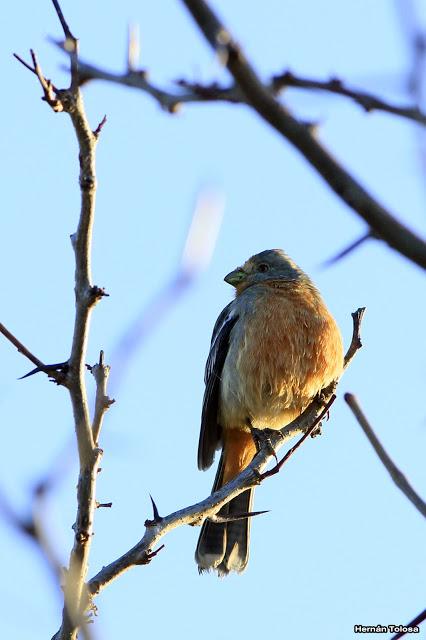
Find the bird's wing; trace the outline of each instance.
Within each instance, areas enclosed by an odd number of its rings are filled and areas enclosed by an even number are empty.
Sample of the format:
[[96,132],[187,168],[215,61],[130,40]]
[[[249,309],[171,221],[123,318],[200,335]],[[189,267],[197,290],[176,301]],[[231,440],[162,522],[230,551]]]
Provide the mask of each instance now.
[[219,316],[214,327],[209,354],[206,365],[204,378],[206,386],[203,401],[200,434],[198,452],[198,467],[205,470],[212,464],[215,452],[221,440],[221,428],[218,422],[218,406],[222,371],[228,351],[231,331],[238,319],[234,301],[225,307]]

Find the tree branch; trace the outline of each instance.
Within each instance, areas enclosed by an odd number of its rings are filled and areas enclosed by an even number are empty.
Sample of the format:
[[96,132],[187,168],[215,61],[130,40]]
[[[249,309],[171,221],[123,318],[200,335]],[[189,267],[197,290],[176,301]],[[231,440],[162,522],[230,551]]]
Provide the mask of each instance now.
[[[223,86],[216,82],[208,84],[203,84],[182,79],[173,82],[182,89],[178,92],[173,92],[158,87],[150,81],[146,70],[137,69],[132,52],[135,47],[131,38],[128,53],[130,63],[125,73],[114,73],[83,61],[79,61],[80,82],[84,83],[93,80],[101,80],[141,90],[151,96],[164,109],[172,113],[176,112],[181,104],[188,103],[213,102],[225,102],[233,104],[246,103],[244,95],[238,86],[234,84]],[[272,77],[265,86],[276,96],[289,87],[330,93],[351,99],[368,113],[374,111],[379,111],[392,114],[412,121],[426,127],[426,116],[417,105],[404,106],[392,104],[368,92],[348,88],[340,78],[331,78],[327,80],[320,80],[298,76],[288,70]]]
[[24,375],[23,378],[27,377],[32,374],[41,371],[45,373],[58,384],[66,384],[66,378],[65,373],[67,369],[67,363],[59,363],[52,365],[46,365],[33,354],[0,322],[0,331],[17,349],[21,353],[29,360],[36,365],[36,369],[32,370],[29,374]]
[[[426,620],[426,609],[425,609],[406,625],[403,626],[410,628],[418,626],[423,622]],[[399,632],[390,639],[391,640],[399,640],[406,635],[407,632],[403,630],[403,631]]]
[[353,332],[351,342],[347,352],[344,359],[344,369],[346,369],[357,352],[362,346],[360,331],[361,325],[366,309],[365,307],[359,307],[356,311],[352,313],[353,327]]
[[[166,516],[151,520],[147,520],[145,524],[146,528],[144,536],[135,546],[116,560],[105,566],[89,581],[88,588],[91,595],[95,596],[124,572],[137,565],[146,564],[153,549],[166,534],[178,527],[185,525],[201,525],[206,518],[214,517],[223,505],[247,489],[258,485],[263,478],[262,473],[263,468],[274,458],[274,453],[278,450],[288,436],[297,433],[308,431],[325,407],[319,400],[315,400],[306,411],[283,430],[285,434],[277,434],[277,440],[274,444],[275,452],[271,453],[271,445],[265,441],[261,444],[259,452],[249,466],[231,481],[202,501]],[[305,440],[307,436],[303,435],[301,439]]]
[[426,269],[426,242],[401,223],[363,188],[344,168],[316,139],[309,127],[295,119],[286,108],[277,101],[269,89],[262,83],[241,49],[204,0],[182,0],[202,32],[212,47],[221,57],[243,93],[247,101],[257,113],[296,148],[318,172],[335,193],[360,216],[365,220],[377,236],[383,240],[390,246],[420,266]]
[[[304,434],[287,453],[279,464],[280,468],[316,429],[318,423],[327,411],[334,398],[337,382],[334,382],[309,404],[303,413],[280,431],[268,431],[268,437],[260,440],[259,451],[249,466],[231,481],[202,501],[198,503],[175,512],[165,517],[161,517],[153,501],[154,519],[145,521],[145,533],[141,540],[131,549],[117,559],[101,569],[88,583],[88,588],[92,598],[101,592],[107,585],[133,566],[147,563],[152,556],[152,548],[168,533],[181,525],[201,525],[206,518],[214,519],[221,507],[245,490],[258,484],[274,473],[268,472],[262,474],[263,469],[272,459],[276,458],[276,453],[287,438],[298,433]],[[360,325],[363,315],[363,309],[359,309],[352,314],[353,322],[353,334],[351,344],[345,357],[345,366],[348,366],[361,346],[360,335]]]
[[[33,67],[18,58],[29,69],[36,75],[43,90],[44,98],[54,111],[64,111],[70,116],[79,147],[81,207],[78,228],[72,239],[75,256],[75,293],[76,307],[73,337],[66,378],[66,385],[69,391],[73,410],[80,466],[77,490],[77,514],[74,526],[74,543],[70,556],[69,567],[65,577],[64,592],[65,604],[61,628],[54,637],[58,640],[75,640],[79,626],[84,625],[83,614],[86,607],[87,597],[86,579],[93,528],[94,513],[96,508],[96,483],[102,451],[96,447],[89,416],[87,393],[85,382],[85,360],[91,312],[96,303],[106,293],[92,284],[91,267],[91,247],[95,205],[96,182],[95,165],[95,150],[101,127],[93,132],[88,123],[79,86],[78,59],[78,44],[67,23],[57,0],[52,1],[65,36],[64,49],[69,53],[71,61],[71,83],[68,89],[58,89],[44,77],[35,54],[31,51]],[[101,416],[97,413],[95,435],[99,435]]]
[[103,420],[105,413],[114,402],[114,400],[109,398],[106,392],[110,370],[109,366],[104,364],[104,351],[100,352],[99,362],[93,366],[87,366],[95,379],[96,385],[95,410],[92,426],[93,438],[95,444],[98,445],[99,438]]
[[380,442],[363,412],[354,394],[346,393],[344,398],[374,449],[379,458],[387,470],[396,485],[412,503],[422,515],[426,518],[426,504],[413,488],[404,475],[398,468],[389,456]]
[[312,90],[318,90],[350,98],[367,112],[376,111],[380,111],[388,113],[411,120],[426,127],[426,114],[422,112],[417,105],[407,106],[393,105],[370,93],[363,91],[351,89],[346,86],[341,79],[335,77],[325,81],[297,76],[290,71],[286,71],[281,74],[274,76],[271,82],[271,88],[275,93],[286,87],[291,87]]

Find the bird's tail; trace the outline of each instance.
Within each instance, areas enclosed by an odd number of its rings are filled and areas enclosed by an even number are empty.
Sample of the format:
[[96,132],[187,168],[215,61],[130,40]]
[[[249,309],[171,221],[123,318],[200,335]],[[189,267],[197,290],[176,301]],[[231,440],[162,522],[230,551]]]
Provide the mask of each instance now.
[[[214,523],[207,520],[203,523],[196,550],[195,557],[200,573],[212,569],[217,571],[218,575],[222,576],[227,575],[230,571],[243,572],[248,562],[249,554],[250,519],[246,517],[241,519],[224,523]],[[249,489],[235,497],[220,510],[218,515],[231,517],[250,513],[252,508],[254,489]],[[229,472],[226,468],[226,457],[230,454],[226,447],[221,456],[213,487],[212,492],[217,490],[230,480]],[[248,464],[253,456],[254,444],[252,451],[250,447],[249,457],[244,459],[237,469],[232,469],[232,477]]]

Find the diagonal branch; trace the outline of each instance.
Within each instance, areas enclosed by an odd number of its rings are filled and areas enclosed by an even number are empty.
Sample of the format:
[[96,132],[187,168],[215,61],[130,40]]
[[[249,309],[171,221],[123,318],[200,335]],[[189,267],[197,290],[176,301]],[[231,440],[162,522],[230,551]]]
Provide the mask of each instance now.
[[420,624],[426,620],[426,609],[425,609],[406,625],[403,626],[408,630],[406,632],[403,627],[403,630],[394,635],[390,640],[400,640],[400,638],[404,637],[407,633],[411,633],[409,629],[414,627],[418,627]]
[[346,393],[344,398],[374,449],[379,458],[389,473],[392,479],[397,486],[424,517],[426,518],[426,504],[413,488],[403,473],[401,472],[387,453],[377,437],[361,408],[354,394]]
[[349,245],[342,249],[336,254],[324,261],[322,265],[324,267],[329,267],[335,264],[352,253],[362,245],[368,241],[372,239],[377,239],[375,235],[369,230],[358,238],[350,243]]
[[422,112],[418,106],[402,106],[389,103],[368,92],[348,88],[341,79],[335,77],[325,81],[297,76],[288,70],[283,73],[272,77],[271,87],[276,93],[284,88],[289,87],[322,91],[345,97],[350,98],[367,112],[376,111],[381,111],[402,117],[413,121],[426,127],[426,114]]
[[[202,501],[163,517],[159,515],[158,509],[153,501],[154,519],[145,521],[145,533],[141,540],[131,549],[102,569],[89,581],[88,588],[92,598],[98,594],[115,579],[134,566],[147,563],[151,556],[153,547],[168,533],[181,525],[199,525],[207,518],[214,521],[220,508],[233,498],[249,488],[257,485],[273,473],[262,473],[263,469],[271,460],[276,459],[276,453],[288,437],[300,433],[304,434],[286,454],[281,465],[289,459],[314,430],[333,400],[337,382],[335,382],[318,397],[314,399],[302,414],[279,432],[272,432],[270,437],[259,440],[259,451],[249,466],[231,481]],[[361,346],[359,337],[361,320],[363,315],[362,308],[353,313],[353,337],[345,359],[347,367]],[[250,514],[244,514],[245,518]]]
[[[275,457],[270,445],[264,443],[260,445],[260,450],[250,465],[231,481],[202,501],[173,513],[167,516],[145,522],[146,529],[144,536],[135,546],[120,557],[101,569],[88,583],[88,588],[92,597],[98,595],[102,590],[123,573],[133,567],[146,563],[153,549],[166,534],[182,525],[199,525],[207,518],[214,520],[216,515],[220,508],[236,496],[251,487],[257,486],[263,478],[262,473],[263,468]],[[301,416],[288,425],[290,434],[308,430],[323,409],[323,404],[318,409],[318,402],[316,399]],[[278,437],[275,447],[275,452],[283,443],[283,437]],[[307,439],[303,435],[303,440]]]
[[271,92],[261,81],[255,71],[246,58],[241,48],[235,41],[204,0],[182,0],[202,32],[214,50],[219,53],[248,102],[257,113],[296,148],[317,171],[336,194],[361,217],[365,220],[377,236],[383,240],[390,246],[426,270],[426,243],[412,231],[401,223],[362,187],[360,183],[318,142],[310,128],[293,117],[287,109],[279,103]]
[[37,367],[37,368],[22,377],[25,378],[34,373],[41,371],[45,373],[58,384],[66,384],[66,378],[65,374],[67,369],[67,363],[58,363],[54,365],[46,365],[40,360],[1,323],[0,324],[0,333],[4,335],[17,349],[21,353]]

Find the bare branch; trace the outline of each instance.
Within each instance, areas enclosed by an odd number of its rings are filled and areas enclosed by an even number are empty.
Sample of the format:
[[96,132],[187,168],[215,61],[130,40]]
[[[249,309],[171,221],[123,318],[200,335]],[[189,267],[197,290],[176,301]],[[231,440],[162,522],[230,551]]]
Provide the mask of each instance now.
[[58,97],[58,91],[51,81],[44,76],[34,50],[30,50],[32,61],[32,66],[16,53],[13,54],[16,59],[27,69],[36,75],[43,90],[43,98],[55,112],[60,112],[64,109],[61,101]]
[[140,70],[130,69],[123,74],[119,74],[97,68],[87,63],[79,61],[80,85],[94,79],[106,81],[124,86],[141,90],[149,95],[166,111],[170,113],[176,113],[182,103],[189,102],[202,102],[204,98],[198,97],[192,92],[185,93],[181,92],[173,92],[165,90],[157,86],[148,79],[148,73],[144,70]]
[[390,246],[420,266],[426,269],[426,242],[401,223],[363,188],[359,182],[345,170],[343,166],[319,143],[309,128],[294,118],[286,108],[278,102],[269,89],[263,84],[246,58],[241,48],[234,40],[204,0],[182,0],[185,5],[214,50],[218,52],[244,94],[247,101],[257,113],[296,148],[318,172],[335,193],[360,216],[365,220],[377,236],[383,240]]
[[104,352],[101,351],[98,363],[88,368],[95,379],[96,383],[95,411],[92,425],[93,439],[96,446],[98,446],[99,438],[100,433],[104,416],[106,412],[115,401],[114,399],[109,398],[106,392],[108,379],[110,371],[109,365],[104,365]]
[[71,67],[71,82],[70,89],[74,92],[78,89],[79,83],[78,54],[78,40],[73,35],[64,16],[58,0],[52,0],[52,2],[63,30],[65,38],[63,45],[64,50],[70,55]]
[[46,373],[50,378],[54,380],[59,384],[64,384],[66,380],[64,373],[68,363],[60,363],[53,365],[46,365],[33,354],[0,322],[0,331],[17,349],[21,353],[34,364],[36,365],[36,369],[25,375],[21,378],[25,378],[39,371]]
[[93,132],[94,136],[97,138],[99,137],[101,133],[103,128],[107,121],[107,117],[105,114],[104,116],[96,128]]
[[[258,485],[263,478],[262,470],[274,456],[269,447],[262,442],[260,450],[250,465],[231,481],[202,501],[156,520],[146,522],[146,528],[144,536],[135,546],[120,557],[103,568],[89,581],[88,586],[91,595],[95,596],[111,582],[133,566],[146,563],[144,561],[154,547],[168,533],[181,525],[199,525],[207,518],[214,520],[218,511],[233,498],[249,488]],[[310,428],[312,420],[316,421],[323,408],[323,404],[317,398],[300,417],[296,419],[285,429],[286,435],[303,432]],[[275,452],[283,444],[284,438],[277,433],[277,442],[274,442]],[[307,439],[304,434],[301,440]],[[246,517],[252,514],[242,514]]]
[[[70,116],[79,147],[81,206],[78,228],[72,239],[75,256],[75,292],[76,308],[73,337],[66,378],[66,385],[69,391],[73,410],[79,457],[80,468],[77,492],[78,507],[74,531],[74,544],[70,556],[69,567],[65,577],[64,594],[66,605],[63,614],[62,626],[54,638],[62,640],[75,640],[79,626],[83,628],[83,633],[88,635],[82,616],[87,604],[87,589],[85,584],[93,529],[94,513],[97,505],[95,492],[97,476],[102,452],[96,447],[94,436],[98,437],[104,411],[99,404],[95,412],[94,431],[90,422],[85,377],[85,365],[90,317],[94,306],[105,294],[103,290],[93,285],[91,271],[91,246],[95,207],[96,180],[95,167],[95,150],[101,126],[93,132],[87,119],[79,86],[80,82],[78,68],[78,42],[71,32],[57,0],[52,1],[65,35],[64,49],[69,53],[71,61],[71,81],[69,89],[58,90],[43,74],[35,54],[31,51],[33,67],[22,63],[36,75],[43,89],[44,98],[55,111],[63,110]],[[99,403],[104,388],[101,380],[99,386]],[[101,369],[106,382],[106,371],[102,364]],[[36,362],[38,367],[44,363]],[[102,402],[106,404],[105,397]]]
[[344,368],[346,369],[357,352],[362,346],[360,331],[361,325],[366,309],[365,307],[359,307],[356,311],[352,313],[353,325],[353,333],[350,345],[344,359]]
[[[328,412],[336,398],[333,392],[336,387],[336,383],[332,383],[331,389],[327,389],[323,391],[325,398],[318,401],[322,404],[320,412],[314,417],[308,419],[309,425],[303,435],[296,444],[289,449],[281,460],[277,462],[273,468],[261,474],[260,481],[278,473],[284,465],[303,443],[307,438],[313,434],[317,426]],[[308,408],[308,414],[311,415],[312,409],[317,407],[311,403]]]
[[21,353],[34,364],[42,370],[44,369],[44,364],[23,345],[1,322],[0,324],[0,331],[16,348]]
[[272,77],[271,86],[275,93],[279,92],[283,88],[290,87],[314,90],[318,90],[350,98],[360,106],[367,112],[376,110],[385,112],[405,118],[426,126],[426,114],[421,111],[418,106],[401,106],[391,104],[367,92],[351,89],[346,86],[340,78],[332,78],[326,81],[321,81],[297,76],[289,71]]
[[[268,431],[268,437],[261,440],[259,444],[259,451],[249,466],[228,483],[202,501],[164,517],[160,516],[157,508],[153,500],[154,519],[145,521],[146,530],[142,539],[131,549],[97,573],[87,584],[92,597],[98,595],[107,585],[133,566],[142,564],[156,544],[169,532],[182,525],[199,525],[207,518],[217,522],[217,514],[222,506],[244,491],[259,484],[261,480],[273,474],[262,472],[265,466],[276,457],[276,453],[286,438],[299,432],[305,435],[292,447],[284,458],[284,463],[313,432],[333,401],[337,382],[334,382],[309,404],[303,413],[280,431]],[[362,310],[353,313],[353,337],[345,359],[347,367],[361,346],[359,338],[360,325],[362,318]],[[253,514],[240,514],[240,517],[249,517]]]
[[426,504],[413,488],[404,475],[398,468],[389,456],[383,447],[373,430],[366,417],[361,409],[355,396],[347,392],[344,397],[346,401],[375,451],[396,485],[412,503],[423,516],[426,517]]
[[36,74],[36,72],[33,66],[26,62],[22,57],[15,53],[13,53],[13,56],[28,70],[35,74]]
[[[127,72],[121,74],[117,74],[80,60],[79,64],[80,78],[83,83],[92,80],[102,80],[137,89],[147,93],[159,103],[162,108],[173,113],[177,110],[180,104],[189,103],[216,102],[227,102],[232,104],[245,103],[246,99],[240,88],[234,84],[224,86],[217,83],[203,84],[180,79],[173,83],[181,87],[181,92],[177,93],[160,88],[149,81],[147,71],[138,69],[136,59],[133,54],[133,43],[130,39],[131,33],[129,32],[129,44],[132,48],[127,51],[129,58]],[[368,92],[348,88],[341,79],[337,78],[322,81],[298,76],[288,70],[271,78],[265,85],[276,97],[284,89],[289,87],[330,93],[351,99],[367,112],[380,111],[408,119],[426,127],[426,115],[417,105],[407,106],[393,105]]]

